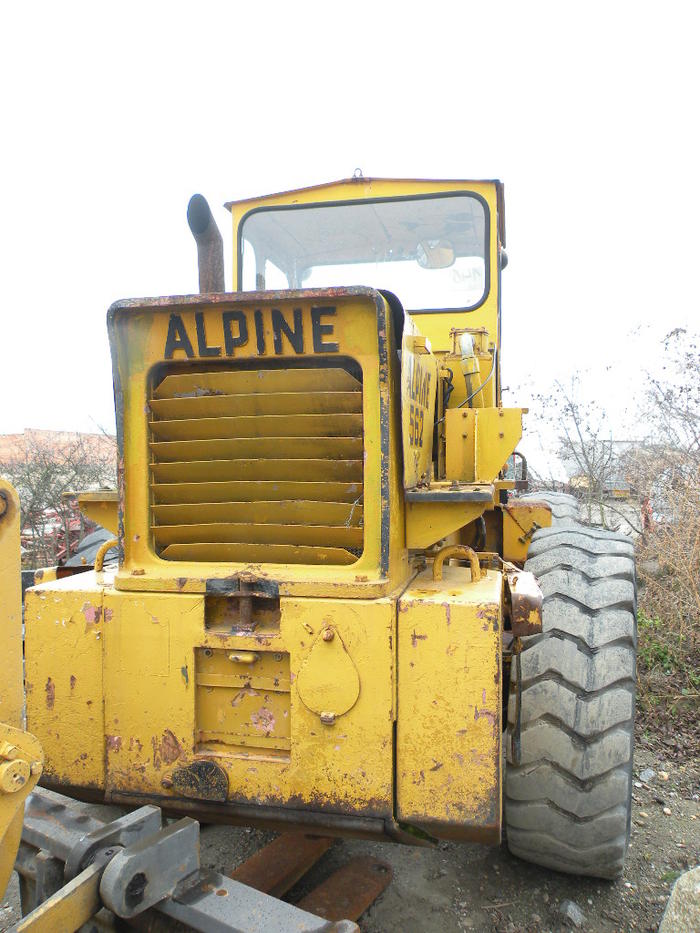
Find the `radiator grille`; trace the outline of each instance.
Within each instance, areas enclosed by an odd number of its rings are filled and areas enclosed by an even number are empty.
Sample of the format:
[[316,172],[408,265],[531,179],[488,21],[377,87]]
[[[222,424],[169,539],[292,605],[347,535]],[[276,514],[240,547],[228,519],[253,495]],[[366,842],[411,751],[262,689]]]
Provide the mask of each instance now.
[[179,373],[167,374],[154,388],[150,402],[151,500],[151,528],[155,549],[164,559],[186,561],[351,564],[363,549],[363,448],[362,385],[352,374],[340,368],[261,369]]

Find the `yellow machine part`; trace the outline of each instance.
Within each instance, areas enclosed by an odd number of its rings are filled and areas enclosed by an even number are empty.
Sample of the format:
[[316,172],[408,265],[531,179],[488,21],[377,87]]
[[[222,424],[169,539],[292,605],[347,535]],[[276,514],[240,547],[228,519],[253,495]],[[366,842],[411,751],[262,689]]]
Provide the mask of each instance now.
[[501,613],[502,573],[487,570],[478,582],[471,582],[469,569],[445,565],[442,580],[434,580],[430,568],[417,577],[400,599],[398,618],[398,709],[396,773],[398,819],[442,838],[456,838],[498,844],[501,827]]
[[32,734],[0,722],[0,898],[4,894],[13,869],[20,842],[24,812],[24,803],[41,776],[43,757],[41,745]]
[[[119,303],[110,310],[108,322],[115,357],[122,468],[123,561],[115,582],[121,590],[205,592],[208,580],[223,579],[245,570],[273,577],[283,595],[385,596],[410,575],[403,543],[403,512],[399,413],[390,402],[390,386],[399,374],[389,307],[380,293],[357,287],[332,296],[312,291],[283,293],[283,297],[222,294]],[[226,351],[236,327],[239,344]]]
[[[427,548],[478,518],[489,505],[484,502],[460,502],[430,501],[426,495],[426,502],[408,502],[406,506],[406,542],[409,549]],[[491,501],[493,487],[484,487],[484,496]]]
[[490,483],[494,481],[515,449],[522,435],[522,408],[456,408],[446,411],[446,475],[448,480],[466,483]]
[[81,512],[87,517],[110,531],[114,534],[118,534],[118,494],[116,490],[105,490],[96,492],[81,492],[78,496],[78,504]]
[[401,366],[401,404],[404,472],[404,485],[407,489],[432,480],[431,474],[438,363],[425,339],[419,335],[417,329],[411,320],[407,318],[402,341]]
[[[500,245],[504,245],[504,216],[502,208],[502,185],[493,181],[371,178],[360,177],[228,203],[232,215],[234,244],[238,244],[239,226],[251,210],[278,205],[295,205],[432,195],[445,192],[465,192],[478,195],[488,207],[490,218],[490,233],[488,247],[488,264],[490,279],[483,302],[467,314],[456,311],[411,313],[421,333],[429,342],[434,352],[441,351],[451,352],[452,347],[451,331],[457,325],[486,329],[491,344],[500,345],[499,292],[498,274]],[[233,259],[233,288],[237,288],[240,257],[235,248]]]
[[[147,594],[118,591],[108,582],[99,587],[93,572],[35,587],[26,596],[28,723],[43,738],[46,756],[45,777],[49,785],[104,792],[113,802],[158,801],[186,809],[196,799],[374,818],[419,826],[437,836],[493,841],[499,828],[501,573],[488,570],[479,582],[470,583],[468,569],[445,566],[443,580],[434,582],[429,571],[421,574],[401,597],[372,600],[281,597],[278,605],[261,611],[255,632],[244,633],[232,623],[228,598],[196,594]],[[207,798],[208,789],[192,790],[201,762],[214,763],[224,794]]]
[[0,657],[4,666],[0,682],[0,721],[19,728],[22,723],[24,701],[22,661],[22,617],[20,539],[20,503],[16,492],[10,484],[0,478]]
[[503,521],[502,535],[503,539],[502,550],[502,555],[505,560],[524,564],[532,536],[537,529],[551,526],[552,519],[551,508],[544,502],[540,503],[530,500],[524,501],[512,500],[502,507]]
[[279,608],[263,612],[254,633],[233,633],[225,597],[186,594],[130,593],[96,585],[95,573],[88,573],[31,589],[26,597],[27,723],[44,738],[48,784],[105,790],[109,800],[177,798],[182,775],[194,762],[214,762],[225,774],[228,801],[391,818],[393,801],[393,748],[396,600],[280,599]]
[[0,897],[4,893],[11,874],[20,841],[25,801],[41,775],[43,755],[40,744],[34,736],[22,730],[23,715],[22,626],[20,551],[20,505],[16,490],[8,483],[0,479],[0,657],[4,670],[0,679]]

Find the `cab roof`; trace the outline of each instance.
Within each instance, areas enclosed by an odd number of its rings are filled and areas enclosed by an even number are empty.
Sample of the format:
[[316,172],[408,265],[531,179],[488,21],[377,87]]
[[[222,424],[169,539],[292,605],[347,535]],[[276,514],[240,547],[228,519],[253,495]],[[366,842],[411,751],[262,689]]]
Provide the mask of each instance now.
[[281,191],[253,197],[225,202],[224,207],[230,211],[235,207],[246,204],[277,200],[297,194],[301,195],[313,192],[325,192],[333,188],[344,189],[356,189],[364,185],[368,187],[378,183],[394,186],[410,186],[423,184],[452,186],[457,185],[495,185],[502,188],[502,183],[497,179],[441,179],[419,178],[373,177],[360,175],[305,187]]
[[505,247],[505,222],[504,185],[499,179],[421,179],[374,177],[358,175],[347,178],[311,186],[226,202],[224,206],[240,218],[246,213],[245,208],[250,208],[276,204],[313,203],[316,199],[320,202],[351,200],[407,196],[466,188],[494,187],[496,192],[498,233],[501,245]]

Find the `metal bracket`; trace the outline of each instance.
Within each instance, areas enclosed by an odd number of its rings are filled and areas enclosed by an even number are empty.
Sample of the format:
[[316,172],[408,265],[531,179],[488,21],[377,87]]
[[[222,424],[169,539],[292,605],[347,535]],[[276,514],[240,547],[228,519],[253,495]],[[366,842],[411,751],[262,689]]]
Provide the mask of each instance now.
[[359,927],[350,920],[330,921],[258,891],[214,871],[204,874],[196,885],[182,892],[176,892],[174,896],[158,906],[159,911],[188,928],[209,933],[250,933],[257,930],[263,930],[267,933],[287,933],[291,930],[301,933],[359,933]]
[[105,905],[121,918],[130,918],[153,906],[171,894],[179,883],[199,870],[199,824],[186,816],[170,826],[142,839],[128,848],[116,853],[105,869],[100,885],[100,897]]
[[158,807],[148,805],[91,831],[86,834],[72,847],[66,859],[65,870],[66,881],[74,878],[89,865],[96,850],[119,845],[127,847],[146,837],[150,837],[160,829],[162,824],[161,812]]
[[[201,872],[199,864],[199,824],[188,817],[161,829],[161,811],[149,805],[106,825],[77,808],[65,797],[40,789],[30,796],[22,837],[22,852],[16,866],[21,876],[33,885],[24,901],[33,907],[15,929],[21,933],[37,930],[64,930],[80,928],[104,906],[126,920],[145,914],[137,923],[152,924],[154,929],[170,928],[166,918],[186,924],[190,929],[212,933],[247,933],[258,929],[279,933],[293,929],[301,933],[357,933],[359,927],[350,920],[330,921],[214,872]],[[62,861],[67,862],[65,873],[78,872],[59,888]],[[45,850],[32,857],[31,848]]]
[[542,612],[543,594],[533,574],[508,565],[504,562],[506,590],[510,598],[510,624],[512,633],[516,637],[537,634],[542,631]]

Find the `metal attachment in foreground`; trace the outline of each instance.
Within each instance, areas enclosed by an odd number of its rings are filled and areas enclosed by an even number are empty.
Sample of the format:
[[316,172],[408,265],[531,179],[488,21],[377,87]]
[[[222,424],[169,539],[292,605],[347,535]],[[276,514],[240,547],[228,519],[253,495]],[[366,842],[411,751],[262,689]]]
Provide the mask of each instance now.
[[[199,860],[199,823],[186,817],[163,828],[160,808],[145,806],[109,824],[94,819],[65,797],[38,788],[29,798],[16,869],[20,876],[23,909],[31,910],[14,928],[15,933],[50,930],[76,931],[103,907],[128,921],[148,912],[147,921],[153,929],[168,929],[168,917],[202,933],[281,933],[292,929],[301,933],[357,933],[358,927],[350,920],[329,921],[216,872],[201,872]],[[62,874],[68,882],[58,887]]]
[[435,555],[433,561],[433,580],[438,581],[442,579],[443,565],[445,560],[451,558],[457,558],[469,561],[471,573],[471,582],[478,582],[482,575],[478,556],[472,548],[460,545],[447,545],[439,550]]
[[514,637],[533,635],[542,632],[542,611],[543,595],[535,577],[532,573],[517,568],[504,562],[506,593],[509,605],[510,627]]

